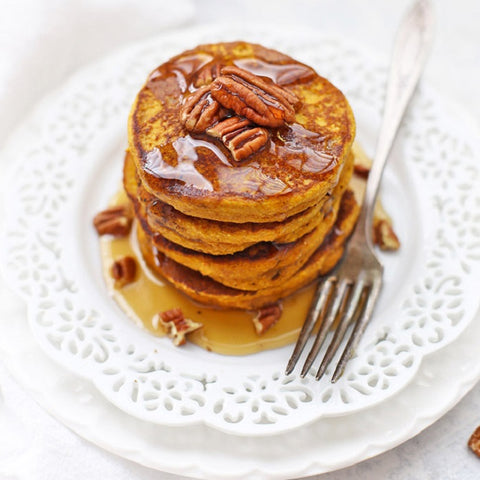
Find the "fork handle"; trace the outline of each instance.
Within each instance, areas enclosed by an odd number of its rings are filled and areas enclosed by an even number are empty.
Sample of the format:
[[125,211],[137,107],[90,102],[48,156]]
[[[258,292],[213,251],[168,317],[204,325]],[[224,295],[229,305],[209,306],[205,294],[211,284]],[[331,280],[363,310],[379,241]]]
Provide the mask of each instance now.
[[374,159],[367,183],[363,205],[359,220],[359,225],[364,225],[366,240],[371,246],[371,228],[375,203],[386,161],[389,155],[406,108],[418,82],[431,43],[433,26],[433,14],[430,0],[418,0],[404,17],[396,36],[390,69],[383,117],[376,148]]

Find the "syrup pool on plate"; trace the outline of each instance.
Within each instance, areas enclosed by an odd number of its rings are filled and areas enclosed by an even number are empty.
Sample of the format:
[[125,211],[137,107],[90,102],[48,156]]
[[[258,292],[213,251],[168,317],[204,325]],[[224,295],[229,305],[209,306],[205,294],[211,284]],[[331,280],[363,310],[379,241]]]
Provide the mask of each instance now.
[[[282,300],[283,310],[280,320],[264,334],[258,335],[255,330],[253,320],[257,312],[229,309],[210,308],[194,302],[149,270],[142,259],[136,241],[136,229],[132,228],[130,236],[122,238],[103,237],[101,240],[102,264],[107,287],[112,296],[126,314],[142,328],[154,335],[165,336],[161,327],[156,328],[153,318],[160,312],[179,307],[186,317],[202,324],[203,328],[190,334],[188,340],[208,350],[222,354],[243,355],[283,346],[295,342],[308,310],[314,291],[314,286],[309,286]],[[136,278],[133,283],[120,289],[114,289],[110,268],[115,259],[129,255],[137,259],[138,266]],[[114,198],[112,205],[124,204],[128,201],[122,191]]]

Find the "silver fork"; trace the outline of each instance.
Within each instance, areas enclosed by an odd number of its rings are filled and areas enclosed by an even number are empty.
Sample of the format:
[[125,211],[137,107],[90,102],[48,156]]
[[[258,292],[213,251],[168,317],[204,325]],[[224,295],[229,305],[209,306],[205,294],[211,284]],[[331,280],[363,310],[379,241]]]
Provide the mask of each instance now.
[[292,372],[317,322],[321,322],[319,330],[301,372],[302,378],[308,373],[322,346],[330,329],[338,317],[338,325],[317,372],[316,379],[320,379],[338,350],[350,324],[354,323],[352,332],[331,379],[332,383],[336,382],[343,372],[348,361],[352,356],[371,317],[382,286],[383,267],[374,252],[371,235],[374,207],[385,164],[407,106],[414,91],[424,65],[432,35],[433,16],[430,0],[420,0],[415,3],[403,20],[398,31],[393,51],[383,117],[373,163],[368,179],[362,206],[355,230],[349,241],[341,263],[330,276],[319,281],[310,309],[286,369],[287,376]]

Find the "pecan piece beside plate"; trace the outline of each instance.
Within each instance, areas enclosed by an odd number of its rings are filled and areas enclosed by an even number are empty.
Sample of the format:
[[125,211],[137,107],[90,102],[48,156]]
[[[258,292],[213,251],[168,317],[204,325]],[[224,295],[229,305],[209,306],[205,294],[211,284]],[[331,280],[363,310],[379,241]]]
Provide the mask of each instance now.
[[476,428],[476,429],[471,436],[468,442],[468,446],[479,458],[480,456],[480,426]]

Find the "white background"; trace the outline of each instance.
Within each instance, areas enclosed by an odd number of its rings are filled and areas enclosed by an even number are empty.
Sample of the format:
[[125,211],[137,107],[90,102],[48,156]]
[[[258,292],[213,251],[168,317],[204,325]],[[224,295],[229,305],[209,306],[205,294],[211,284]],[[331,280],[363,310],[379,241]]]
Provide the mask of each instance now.
[[[410,2],[403,0],[278,0],[274,1],[180,0],[171,1],[147,0],[140,2],[124,0],[0,0],[0,145],[40,97],[62,83],[73,72],[87,63],[129,43],[180,26],[233,20],[246,23],[299,24],[325,32],[341,34],[364,45],[380,57],[388,58],[394,33],[400,17]],[[78,437],[42,410],[10,376],[0,360],[0,479],[62,480],[93,479],[175,479],[179,477],[150,470],[105,452]],[[324,480],[400,480],[414,479],[471,480],[480,478],[480,460],[465,448],[468,438],[480,421],[480,389],[478,385],[458,406],[426,431],[396,449],[352,467],[318,477]],[[480,77],[480,3],[476,0],[435,0],[436,28],[435,40],[423,79],[462,108],[468,121],[477,122],[480,111],[479,81]],[[8,159],[0,158],[0,176]],[[10,451],[8,458],[1,455]]]

